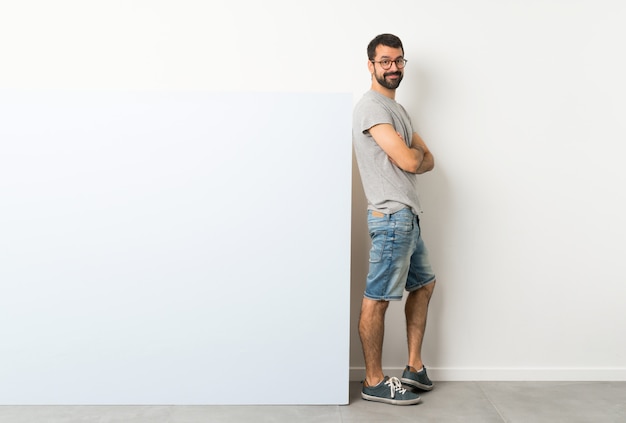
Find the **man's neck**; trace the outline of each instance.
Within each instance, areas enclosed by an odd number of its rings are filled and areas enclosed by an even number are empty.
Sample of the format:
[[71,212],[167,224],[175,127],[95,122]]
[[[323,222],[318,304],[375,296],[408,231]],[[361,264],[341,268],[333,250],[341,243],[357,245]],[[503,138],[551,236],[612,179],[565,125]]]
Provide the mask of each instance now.
[[384,87],[376,82],[373,82],[372,85],[371,89],[393,100],[395,100],[395,96],[396,90],[394,89],[389,89]]

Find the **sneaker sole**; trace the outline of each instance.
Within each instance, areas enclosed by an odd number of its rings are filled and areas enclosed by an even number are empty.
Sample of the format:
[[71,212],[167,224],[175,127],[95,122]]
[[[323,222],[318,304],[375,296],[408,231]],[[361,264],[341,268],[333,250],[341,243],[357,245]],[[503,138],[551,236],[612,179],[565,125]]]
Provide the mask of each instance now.
[[418,382],[412,379],[405,378],[401,378],[401,382],[412,387],[427,391],[428,391],[432,390],[434,386],[432,385],[425,385]]
[[380,402],[395,405],[413,405],[417,404],[421,402],[421,398],[420,397],[410,400],[398,400],[373,396],[366,394],[362,392],[361,395],[363,399],[370,401]]

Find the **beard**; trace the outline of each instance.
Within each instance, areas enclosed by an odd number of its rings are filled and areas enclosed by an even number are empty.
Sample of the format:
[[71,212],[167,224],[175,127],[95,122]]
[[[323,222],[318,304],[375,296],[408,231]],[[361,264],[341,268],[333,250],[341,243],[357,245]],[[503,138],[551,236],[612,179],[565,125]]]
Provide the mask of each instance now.
[[[380,85],[388,89],[395,89],[399,86],[401,81],[402,81],[403,75],[401,72],[397,71],[395,72],[391,72],[383,73],[382,76],[377,74],[374,76]],[[392,75],[398,75],[398,78],[390,80],[386,78]]]

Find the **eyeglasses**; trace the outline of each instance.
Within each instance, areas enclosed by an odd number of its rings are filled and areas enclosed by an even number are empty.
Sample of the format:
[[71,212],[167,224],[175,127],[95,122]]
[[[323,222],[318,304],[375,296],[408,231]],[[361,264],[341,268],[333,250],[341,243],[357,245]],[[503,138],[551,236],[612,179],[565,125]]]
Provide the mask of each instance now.
[[383,70],[387,70],[391,68],[393,62],[394,63],[395,63],[397,68],[402,70],[405,66],[407,62],[407,60],[403,58],[398,58],[394,60],[385,59],[380,61],[369,60],[373,63],[379,63]]

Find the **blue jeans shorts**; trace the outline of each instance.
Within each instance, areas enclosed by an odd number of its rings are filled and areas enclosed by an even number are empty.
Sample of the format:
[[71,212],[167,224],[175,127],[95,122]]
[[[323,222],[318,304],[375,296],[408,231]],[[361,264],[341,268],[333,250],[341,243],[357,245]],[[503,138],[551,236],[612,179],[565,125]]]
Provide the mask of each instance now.
[[369,261],[369,269],[364,297],[374,300],[401,300],[405,289],[409,292],[414,291],[434,281],[435,277],[428,258],[428,252],[420,235],[419,217],[414,214],[410,209],[405,208],[390,215],[368,210],[368,227],[372,243]]

